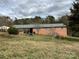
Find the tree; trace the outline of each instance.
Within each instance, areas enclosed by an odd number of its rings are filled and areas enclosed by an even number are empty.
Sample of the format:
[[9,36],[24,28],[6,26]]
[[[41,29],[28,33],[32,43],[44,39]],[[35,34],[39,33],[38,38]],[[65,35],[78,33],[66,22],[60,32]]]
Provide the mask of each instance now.
[[34,24],[41,24],[42,22],[42,20],[40,16],[35,16],[34,21],[33,19]]
[[52,16],[47,16],[45,20],[44,19],[44,23],[49,24],[51,24],[55,22],[55,18]]
[[13,23],[12,19],[8,16],[0,16],[0,26],[12,26],[13,24]]
[[67,25],[69,24],[68,17],[70,16],[66,15],[61,17],[60,16],[59,21],[61,23],[65,23],[63,24]]
[[73,7],[69,10],[71,11],[71,15],[69,17],[69,27],[68,27],[70,31],[70,34],[74,36],[79,36],[79,0],[77,0],[73,3]]
[[18,25],[18,24],[22,25],[20,24],[33,24],[33,18],[27,18],[17,19],[17,17],[14,21],[14,24]]
[[15,19],[13,23],[17,25],[19,24],[18,21],[18,20],[15,16]]

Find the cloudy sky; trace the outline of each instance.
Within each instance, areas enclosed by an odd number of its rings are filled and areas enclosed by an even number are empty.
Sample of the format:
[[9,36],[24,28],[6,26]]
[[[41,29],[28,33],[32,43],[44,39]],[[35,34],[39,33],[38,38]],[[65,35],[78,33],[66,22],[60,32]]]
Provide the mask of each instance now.
[[56,17],[61,16],[65,14],[69,13],[69,10],[72,5],[72,4],[74,0],[0,0],[0,15],[6,15],[14,18],[15,17],[21,18],[25,17],[29,17],[40,16],[44,17],[48,15],[52,15]]

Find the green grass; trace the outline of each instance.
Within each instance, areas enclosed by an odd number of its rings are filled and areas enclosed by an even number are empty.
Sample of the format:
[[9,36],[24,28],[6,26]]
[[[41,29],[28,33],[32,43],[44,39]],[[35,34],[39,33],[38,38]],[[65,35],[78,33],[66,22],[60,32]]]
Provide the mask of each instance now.
[[16,35],[18,36],[13,35],[9,35],[5,33],[6,34],[2,33],[0,35],[0,59],[79,59],[79,42],[74,41],[62,40],[54,38],[51,36],[41,36],[37,35],[31,36],[22,36]]

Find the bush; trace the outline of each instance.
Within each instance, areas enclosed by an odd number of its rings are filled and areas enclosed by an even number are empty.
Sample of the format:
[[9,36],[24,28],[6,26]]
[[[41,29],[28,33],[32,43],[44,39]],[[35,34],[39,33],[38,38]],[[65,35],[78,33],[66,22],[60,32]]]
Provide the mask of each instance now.
[[16,35],[20,32],[17,31],[19,30],[13,27],[10,27],[8,30],[9,35],[10,34]]

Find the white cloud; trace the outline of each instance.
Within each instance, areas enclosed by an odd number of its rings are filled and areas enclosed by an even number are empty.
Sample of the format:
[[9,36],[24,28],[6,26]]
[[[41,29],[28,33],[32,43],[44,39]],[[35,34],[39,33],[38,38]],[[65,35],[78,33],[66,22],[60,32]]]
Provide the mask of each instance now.
[[69,12],[69,10],[72,5],[72,2],[75,0],[0,0],[0,15],[9,15],[7,16],[15,17],[15,16],[20,18],[23,17],[30,17],[38,15],[41,16],[53,15],[54,16],[60,16],[64,14]]

